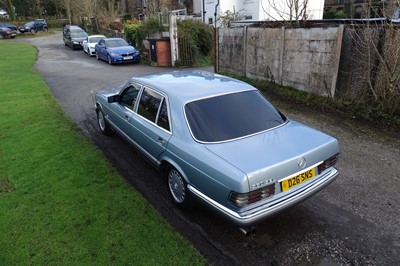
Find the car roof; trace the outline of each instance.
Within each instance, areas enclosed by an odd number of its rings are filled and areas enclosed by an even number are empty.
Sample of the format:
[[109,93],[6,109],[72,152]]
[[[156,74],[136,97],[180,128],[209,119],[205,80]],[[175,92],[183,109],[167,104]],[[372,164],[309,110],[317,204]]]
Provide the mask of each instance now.
[[103,35],[89,35],[88,37],[90,38],[95,37],[106,37]]
[[105,38],[105,40],[122,40],[120,39],[125,40],[122,38]]
[[146,75],[139,77],[133,77],[130,81],[138,82],[144,85],[158,90],[164,93],[169,97],[179,99],[184,102],[226,94],[251,90],[255,90],[255,88],[251,85],[233,78],[228,77],[202,70],[181,70],[170,72]]

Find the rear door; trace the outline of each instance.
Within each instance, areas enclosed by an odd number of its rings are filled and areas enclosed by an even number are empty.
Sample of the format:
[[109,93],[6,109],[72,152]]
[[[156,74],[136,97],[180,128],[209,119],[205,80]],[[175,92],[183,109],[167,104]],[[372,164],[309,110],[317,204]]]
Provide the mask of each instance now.
[[148,156],[150,160],[156,163],[159,156],[166,149],[169,139],[171,138],[170,115],[168,103],[168,98],[163,94],[152,89],[145,87],[142,92],[135,107],[137,115],[133,117],[130,122],[132,127],[132,132],[134,140],[140,147],[144,153]]

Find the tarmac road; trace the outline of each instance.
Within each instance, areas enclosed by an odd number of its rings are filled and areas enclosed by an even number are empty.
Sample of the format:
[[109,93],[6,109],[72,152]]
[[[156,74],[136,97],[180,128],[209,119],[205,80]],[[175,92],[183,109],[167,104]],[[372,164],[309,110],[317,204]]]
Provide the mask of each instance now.
[[171,68],[158,68],[136,64],[132,65],[110,66],[104,62],[89,57],[81,51],[73,51],[63,45],[61,34],[57,34],[40,38],[20,40],[35,45],[39,52],[36,68],[44,77],[54,96],[68,115],[88,139],[97,145],[126,180],[148,200],[165,218],[169,223],[185,237],[214,265],[337,265],[341,264],[362,265],[400,265],[400,134],[395,136],[386,134],[358,123],[356,118],[345,119],[303,108],[286,108],[281,110],[290,118],[317,128],[338,138],[341,144],[342,152],[338,168],[341,174],[338,179],[324,190],[306,201],[258,225],[256,235],[252,237],[244,237],[236,227],[201,207],[191,212],[185,213],[176,209],[169,199],[166,186],[156,171],[136,151],[117,136],[109,138],[100,134],[97,128],[91,92],[122,83],[132,76],[148,73],[167,71]]

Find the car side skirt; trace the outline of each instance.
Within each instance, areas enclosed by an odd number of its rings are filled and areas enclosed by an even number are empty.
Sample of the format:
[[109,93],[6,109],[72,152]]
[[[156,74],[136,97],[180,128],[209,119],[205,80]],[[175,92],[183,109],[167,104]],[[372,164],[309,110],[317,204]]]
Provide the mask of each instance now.
[[236,212],[226,207],[210,198],[189,184],[188,189],[208,206],[215,210],[239,226],[247,226],[252,225],[277,213],[285,209],[300,203],[321,190],[334,181],[337,177],[339,173],[338,170],[332,167],[329,171],[322,176],[315,182],[310,185],[296,191],[269,203],[247,211],[241,212]]

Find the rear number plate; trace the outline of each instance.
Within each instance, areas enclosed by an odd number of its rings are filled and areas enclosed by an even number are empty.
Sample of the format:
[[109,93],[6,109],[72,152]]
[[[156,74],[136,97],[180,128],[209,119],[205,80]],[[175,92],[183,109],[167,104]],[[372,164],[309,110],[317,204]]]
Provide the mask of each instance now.
[[315,177],[316,170],[314,169],[316,168],[313,168],[309,170],[300,174],[285,180],[281,182],[281,188],[282,192],[284,192],[291,189],[296,186],[311,179]]

